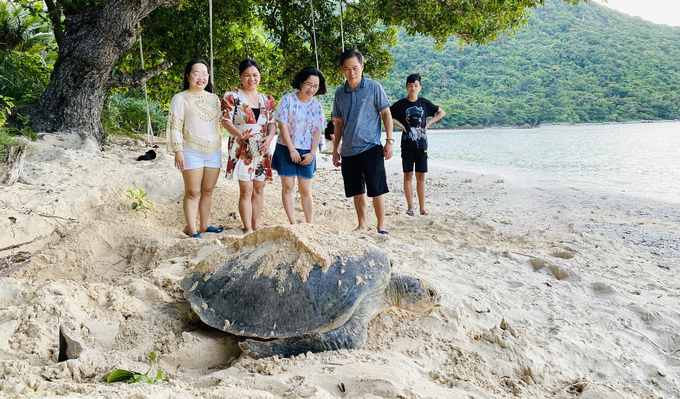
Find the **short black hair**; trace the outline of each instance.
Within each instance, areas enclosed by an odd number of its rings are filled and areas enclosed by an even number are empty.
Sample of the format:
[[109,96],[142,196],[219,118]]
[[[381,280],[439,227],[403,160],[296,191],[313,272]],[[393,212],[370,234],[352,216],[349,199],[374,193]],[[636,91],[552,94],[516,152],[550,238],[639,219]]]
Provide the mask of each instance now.
[[356,57],[359,63],[363,65],[364,61],[364,57],[363,56],[358,50],[359,49],[353,48],[355,49],[350,49],[346,50],[341,54],[340,59],[340,64],[341,68],[344,64],[344,61],[351,58]]
[[406,80],[407,84],[412,83],[419,82],[422,86],[421,75],[418,73],[414,74],[412,74],[408,76]]
[[239,76],[247,69],[252,66],[255,67],[260,73],[260,67],[258,63],[254,60],[250,59],[247,59],[242,61],[239,65]]
[[292,88],[299,90],[301,90],[301,85],[311,76],[317,76],[319,79],[319,87],[315,95],[322,95],[326,94],[327,90],[326,82],[323,73],[319,70],[313,67],[305,67],[299,72],[298,72],[291,83]]
[[[192,60],[188,62],[185,68],[184,78],[183,83],[184,90],[189,89],[189,84],[188,77],[191,73],[192,69],[194,65],[200,63],[206,66],[210,72],[210,69],[206,61],[195,59],[197,60]],[[214,88],[209,75],[208,83],[204,90],[211,93],[214,93]]]

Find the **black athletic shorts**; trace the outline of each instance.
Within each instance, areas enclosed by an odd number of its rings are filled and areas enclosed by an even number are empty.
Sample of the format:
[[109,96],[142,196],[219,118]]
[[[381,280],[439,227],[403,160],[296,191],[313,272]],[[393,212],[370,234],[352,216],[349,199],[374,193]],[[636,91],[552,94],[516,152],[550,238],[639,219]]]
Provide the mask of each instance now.
[[401,151],[403,171],[405,173],[409,173],[413,172],[415,163],[415,171],[419,173],[427,173],[428,169],[427,159],[428,159],[427,153],[427,149],[403,149],[403,147]]
[[342,157],[341,163],[341,167],[345,190],[346,197],[352,197],[367,192],[368,197],[376,197],[390,192],[387,185],[382,145],[377,145],[355,156]]

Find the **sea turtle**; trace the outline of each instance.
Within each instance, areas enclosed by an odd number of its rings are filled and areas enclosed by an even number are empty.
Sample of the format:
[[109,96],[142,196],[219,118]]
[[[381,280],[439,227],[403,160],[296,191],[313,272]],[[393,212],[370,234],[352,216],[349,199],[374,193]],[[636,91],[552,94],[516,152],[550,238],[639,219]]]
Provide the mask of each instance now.
[[392,273],[389,259],[382,250],[351,237],[330,237],[324,244],[332,250],[320,251],[314,240],[298,236],[291,227],[277,226],[252,233],[230,247],[218,250],[199,263],[180,283],[193,309],[206,324],[230,333],[258,339],[248,339],[238,345],[251,357],[260,358],[272,356],[290,357],[301,353],[343,349],[361,348],[365,344],[368,323],[373,317],[393,305],[411,311],[423,312],[439,305],[440,297],[433,284],[425,279]]

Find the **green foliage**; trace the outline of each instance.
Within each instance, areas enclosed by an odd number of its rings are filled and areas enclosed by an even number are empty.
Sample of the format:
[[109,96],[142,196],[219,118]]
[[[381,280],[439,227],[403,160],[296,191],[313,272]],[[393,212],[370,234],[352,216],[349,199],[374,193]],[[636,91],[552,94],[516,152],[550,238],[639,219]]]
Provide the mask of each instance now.
[[49,26],[45,21],[41,3],[24,2],[23,4],[18,4],[8,1],[0,1],[0,50],[5,50],[12,49],[18,51],[35,53],[52,49],[54,40]]
[[37,132],[33,131],[29,126],[29,117],[23,115],[17,114],[16,119],[13,123],[9,123],[5,124],[2,128],[7,134],[14,136],[23,136],[28,138],[33,141],[37,140]]
[[14,106],[13,98],[5,96],[0,93],[0,128],[6,124],[7,118],[11,112],[11,111]]
[[[34,102],[42,93],[49,82],[52,66],[56,58],[56,49],[49,25],[45,23],[41,5],[28,3],[20,4],[0,0],[0,113],[8,114],[12,107],[26,105]],[[12,106],[6,107],[11,102]]]
[[41,54],[8,50],[0,51],[0,95],[12,98],[15,106],[26,105],[35,102],[42,93],[49,82],[52,67]]
[[[110,96],[102,114],[102,124],[105,126],[109,133],[133,135],[146,134],[147,115],[146,110],[146,103],[144,97],[144,93],[134,89],[129,89],[124,92],[115,92]],[[157,135],[165,130],[167,123],[167,112],[163,110],[157,100],[149,101],[149,109],[152,131]]]
[[132,199],[131,209],[137,211],[142,211],[146,218],[147,212],[153,204],[153,203],[145,198],[147,194],[141,187],[136,190],[131,188],[132,189],[127,190],[126,193],[127,198]]
[[650,23],[592,3],[570,6],[561,0],[545,0],[545,7],[534,11],[526,28],[511,40],[499,40],[486,46],[468,46],[446,45],[441,52],[434,50],[437,43],[434,39],[400,33],[399,44],[392,49],[395,63],[388,79],[381,81],[391,101],[406,97],[405,80],[409,74],[419,72],[423,77],[423,96],[445,109],[448,115],[434,126],[441,128],[523,125],[532,126],[541,123],[600,122],[680,118],[680,29]]
[[159,368],[157,375],[154,377],[149,377],[148,375],[151,370],[156,359],[156,354],[152,351],[150,354],[149,370],[144,374],[121,369],[117,369],[112,372],[107,379],[107,383],[123,382],[126,381],[130,383],[144,382],[150,384],[158,385],[164,382],[168,382],[170,380],[162,378],[162,372]]
[[18,144],[17,138],[13,135],[4,127],[0,126],[0,163],[5,163],[7,160],[7,156],[10,148]]

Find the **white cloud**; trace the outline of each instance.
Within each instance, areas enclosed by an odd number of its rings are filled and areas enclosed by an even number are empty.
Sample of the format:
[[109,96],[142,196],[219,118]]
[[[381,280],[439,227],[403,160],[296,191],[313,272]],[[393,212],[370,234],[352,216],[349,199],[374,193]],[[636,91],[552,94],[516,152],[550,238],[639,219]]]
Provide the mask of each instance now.
[[633,16],[637,16],[649,21],[659,24],[664,24],[672,26],[680,26],[680,0],[610,0],[606,3],[602,0],[590,0],[595,3],[604,5],[611,8]]

